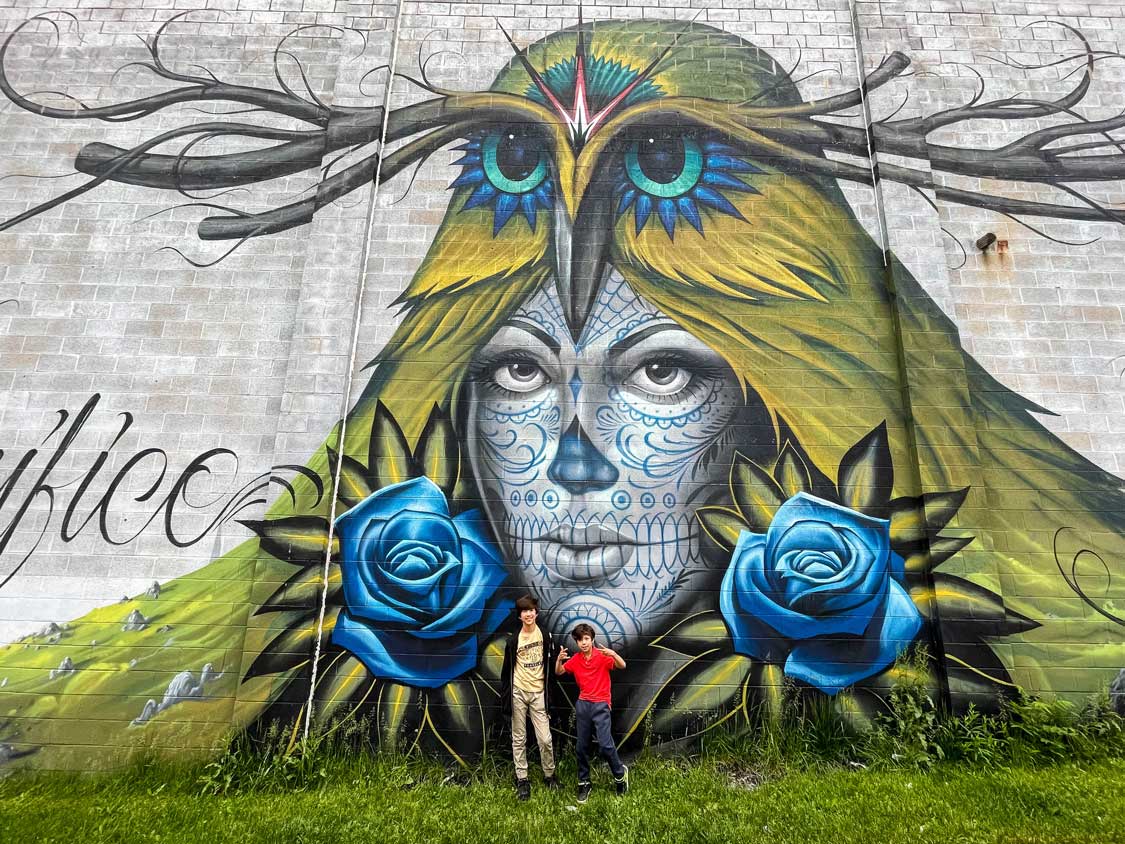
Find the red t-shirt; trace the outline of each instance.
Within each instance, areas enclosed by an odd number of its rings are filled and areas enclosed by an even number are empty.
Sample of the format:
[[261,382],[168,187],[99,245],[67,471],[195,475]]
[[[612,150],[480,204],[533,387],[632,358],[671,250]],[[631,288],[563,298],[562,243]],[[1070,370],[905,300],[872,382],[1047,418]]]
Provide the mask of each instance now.
[[611,703],[611,683],[609,672],[616,664],[613,658],[593,648],[589,661],[581,652],[572,655],[563,666],[563,670],[574,675],[580,691],[579,699],[594,702]]

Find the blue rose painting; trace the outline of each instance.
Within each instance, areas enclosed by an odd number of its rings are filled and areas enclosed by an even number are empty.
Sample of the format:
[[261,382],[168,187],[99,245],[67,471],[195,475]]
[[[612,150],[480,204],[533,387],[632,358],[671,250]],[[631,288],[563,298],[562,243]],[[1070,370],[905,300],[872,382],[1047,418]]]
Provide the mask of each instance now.
[[445,495],[429,478],[419,477],[378,490],[335,521],[340,539],[344,605],[331,640],[356,655],[374,675],[414,686],[436,688],[472,670],[479,660],[480,638],[494,632],[510,608],[495,599],[497,589],[507,576],[480,512],[473,510],[451,518]]
[[890,521],[874,518],[803,492],[788,499],[777,512],[764,535],[742,530],[720,590],[720,607],[737,653],[768,662],[784,663],[784,673],[832,695],[885,669],[914,641],[923,623],[919,612],[903,585],[904,561],[890,549]]

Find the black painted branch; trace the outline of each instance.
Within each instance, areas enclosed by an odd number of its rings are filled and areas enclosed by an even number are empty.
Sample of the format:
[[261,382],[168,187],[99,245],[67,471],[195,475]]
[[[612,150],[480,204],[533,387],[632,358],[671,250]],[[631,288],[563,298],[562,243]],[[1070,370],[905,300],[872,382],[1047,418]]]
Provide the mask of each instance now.
[[125,169],[149,150],[161,144],[186,136],[213,133],[242,135],[255,138],[275,140],[291,140],[311,133],[219,122],[177,128],[161,134],[119,155],[91,180],[32,208],[21,214],[0,222],[0,232],[9,229],[28,219],[60,205],[89,191],[106,181],[114,180],[118,172]]
[[[198,225],[198,237],[203,240],[234,240],[276,233],[309,223],[317,210],[374,180],[378,164],[378,154],[373,154],[322,181],[313,197],[259,214],[242,217],[220,216],[206,218]],[[380,171],[380,181],[384,182],[396,175],[411,164],[463,135],[467,128],[459,123],[435,131],[386,156]]]

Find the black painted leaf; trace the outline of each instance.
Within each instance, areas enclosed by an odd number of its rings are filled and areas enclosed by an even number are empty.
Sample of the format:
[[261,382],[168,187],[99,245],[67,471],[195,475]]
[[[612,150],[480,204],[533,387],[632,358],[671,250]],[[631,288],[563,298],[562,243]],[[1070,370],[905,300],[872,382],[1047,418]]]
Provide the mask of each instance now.
[[751,531],[761,533],[766,531],[778,509],[784,502],[786,496],[779,485],[768,472],[740,454],[736,453],[731,472],[730,482],[732,498],[739,512]]
[[[300,565],[324,561],[326,551],[329,547],[329,527],[326,519],[314,516],[293,516],[265,521],[246,520],[239,522],[258,535],[262,549],[281,560]],[[332,555],[339,552],[339,536],[332,536]]]
[[[319,608],[324,585],[323,574],[323,563],[314,563],[294,574],[279,588],[255,611],[255,615],[286,610],[313,610]],[[342,574],[339,565],[330,565],[329,571],[327,603],[334,603],[342,588]]]
[[777,664],[756,661],[745,682],[744,691],[748,707],[752,712],[756,711],[766,722],[778,723],[784,714],[785,704],[785,681],[783,667]]
[[877,427],[848,450],[840,464],[837,484],[841,502],[845,507],[879,518],[886,518],[892,493],[894,473],[885,421]]
[[706,652],[721,648],[729,648],[730,642],[729,633],[721,615],[717,612],[707,611],[689,617],[679,622],[661,636],[651,642],[652,646],[671,650],[689,656],[699,656]]
[[1000,596],[982,587],[960,578],[935,572],[932,578],[932,584],[910,588],[911,597],[927,617],[940,619],[944,638],[946,642],[970,641],[982,636],[1004,635],[1007,611]]
[[782,449],[774,469],[774,477],[780,487],[787,498],[802,492],[812,492],[812,478],[807,463],[793,445],[791,441],[787,441]]
[[923,543],[921,547],[905,557],[905,567],[907,572],[924,574],[931,571],[941,565],[970,544],[974,540],[974,536],[962,537],[950,537],[936,536],[927,545]]
[[422,723],[424,703],[420,689],[392,682],[387,682],[380,685],[378,696],[377,721],[381,725],[383,746],[393,752],[404,752],[409,749],[409,743],[413,742]]
[[358,461],[347,455],[341,455],[330,447],[326,446],[326,450],[329,456],[330,464],[333,470],[339,465],[340,477],[338,499],[349,509],[363,501],[375,491],[371,486],[368,480],[366,468]]
[[783,417],[778,416],[777,420],[778,436],[778,442],[788,446],[803,463],[808,472],[810,480],[810,487],[807,492],[829,501],[838,501],[838,495],[834,480],[829,478],[822,472],[802,445],[792,428]]
[[317,632],[318,612],[310,612],[274,637],[255,659],[243,678],[243,683],[255,677],[292,670],[310,661]]
[[318,677],[314,697],[314,717],[318,725],[323,726],[348,715],[355,707],[359,706],[374,693],[378,682],[358,658],[345,651],[336,655],[321,672]]
[[406,439],[401,428],[384,404],[380,401],[376,406],[373,419],[369,451],[368,473],[371,487],[375,490],[413,478],[418,474]]
[[474,683],[470,678],[453,681],[427,694],[426,720],[439,747],[453,756],[456,761],[465,766],[476,759],[484,752],[486,732],[483,707]]
[[707,659],[696,660],[676,676],[676,693],[665,700],[658,700],[653,721],[653,730],[658,734],[673,736],[695,735],[717,725],[722,716],[741,706],[743,684],[754,663],[749,657],[735,654],[714,661]]
[[936,493],[926,493],[921,498],[909,497],[895,499],[891,503],[891,540],[894,545],[923,541],[927,536],[932,536],[944,529],[963,503],[969,491],[969,486],[958,490]]
[[414,454],[414,462],[420,472],[439,486],[448,498],[453,496],[460,472],[459,468],[460,459],[458,443],[450,417],[441,407],[435,404],[420,438]]
[[935,697],[939,694],[940,681],[934,669],[933,660],[927,660],[925,667],[919,667],[914,660],[902,660],[894,663],[882,671],[857,683],[856,688],[866,689],[874,692],[883,698],[887,698],[896,684],[912,685],[921,684]]
[[713,506],[698,508],[696,514],[707,535],[717,544],[728,551],[733,551],[737,544],[740,533],[749,528],[735,511],[725,508]]
[[477,673],[486,681],[498,685],[501,677],[505,649],[507,641],[507,633],[502,633],[493,637],[482,651],[480,661],[477,668]]
[[980,641],[948,642],[944,643],[944,665],[951,701],[955,709],[963,709],[973,702],[982,712],[991,713],[997,712],[1003,699],[1017,695],[1019,691],[1003,663],[988,644]]

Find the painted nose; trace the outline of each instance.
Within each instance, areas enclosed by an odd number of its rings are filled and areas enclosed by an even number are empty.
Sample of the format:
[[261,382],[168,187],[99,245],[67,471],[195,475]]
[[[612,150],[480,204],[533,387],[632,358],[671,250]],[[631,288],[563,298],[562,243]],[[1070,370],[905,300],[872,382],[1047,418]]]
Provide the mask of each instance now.
[[599,451],[583,430],[576,417],[561,437],[556,455],[547,472],[548,478],[573,495],[603,490],[613,486],[619,478],[619,472]]

